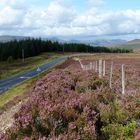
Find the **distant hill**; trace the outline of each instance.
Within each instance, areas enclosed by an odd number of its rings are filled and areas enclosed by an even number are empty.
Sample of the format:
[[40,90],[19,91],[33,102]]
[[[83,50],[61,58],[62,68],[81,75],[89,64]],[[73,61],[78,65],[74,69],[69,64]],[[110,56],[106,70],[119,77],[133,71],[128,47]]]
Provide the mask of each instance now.
[[3,35],[5,36],[0,36],[0,42],[7,42],[15,40],[22,40],[27,38],[29,37],[19,36],[13,36]]
[[98,46],[113,46],[123,44],[127,43],[126,42],[126,40],[117,39],[107,40],[104,39],[102,40],[99,39],[99,40],[92,41],[94,42],[91,44]]
[[127,43],[117,46],[120,47],[132,49],[140,49],[140,39],[136,39],[134,40],[128,41]]
[[126,43],[131,44],[140,44],[140,39],[137,39],[129,41]]
[[[106,39],[102,38],[104,39],[98,38],[100,39],[95,38],[95,36],[69,36],[63,37],[65,36],[60,36],[58,37],[47,37],[47,39],[49,39],[53,41],[57,41],[63,43],[81,43],[86,44],[90,45],[89,44],[93,46],[107,46],[105,47],[109,46],[113,46],[127,43],[127,41],[122,39],[110,39],[104,38]],[[46,40],[46,38],[42,38],[45,40]]]
[[[81,37],[82,38],[78,37],[73,38],[65,37],[45,37],[41,39],[47,40],[48,39],[53,41],[57,41],[61,43],[82,43],[94,46],[98,46],[113,47],[120,47],[125,48],[136,49],[140,49],[140,39],[138,39],[132,40],[127,42],[126,40],[118,39],[96,39],[96,40],[91,36],[92,37],[88,36],[83,37],[85,36]],[[0,36],[0,42],[7,42],[15,40],[23,40],[28,38],[30,37],[22,36],[17,36],[3,35],[5,36]]]
[[60,42],[64,43],[68,42],[66,43],[82,43],[86,44],[90,45],[89,44],[93,46],[113,46],[127,43],[127,42],[126,40],[116,39],[99,39],[95,40],[94,38],[90,38],[85,36],[86,37],[79,38],[81,37],[77,38],[79,37],[75,37],[75,39],[71,38],[73,39],[69,38],[60,37],[56,38],[58,37],[54,38],[48,38],[51,40]]

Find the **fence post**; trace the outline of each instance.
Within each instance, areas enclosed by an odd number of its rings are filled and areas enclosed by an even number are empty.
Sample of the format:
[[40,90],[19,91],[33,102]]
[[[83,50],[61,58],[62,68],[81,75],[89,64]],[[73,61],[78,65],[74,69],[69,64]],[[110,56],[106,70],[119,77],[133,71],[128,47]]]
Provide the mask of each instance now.
[[98,61],[96,61],[96,65],[95,72],[98,72]]
[[99,78],[102,78],[102,60],[99,60]]
[[106,72],[106,61],[104,59],[103,64],[103,76],[105,76]]
[[109,85],[112,90],[112,81],[113,69],[113,61],[111,64],[110,72],[110,76]]
[[124,64],[122,66],[122,93],[124,96],[125,92],[125,77]]
[[79,61],[80,65],[82,69],[83,71],[84,69],[84,67],[80,59]]
[[95,62],[92,62],[92,68],[94,71],[95,67]]
[[90,70],[92,70],[92,62],[90,62]]
[[86,68],[85,70],[85,65],[83,65],[83,69],[85,72]]

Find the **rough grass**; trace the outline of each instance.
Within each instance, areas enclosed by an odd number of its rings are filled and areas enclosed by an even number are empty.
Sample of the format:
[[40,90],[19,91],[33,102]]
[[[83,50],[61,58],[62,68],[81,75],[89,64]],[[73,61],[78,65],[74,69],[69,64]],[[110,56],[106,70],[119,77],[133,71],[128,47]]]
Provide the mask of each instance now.
[[26,58],[24,63],[22,63],[22,60],[14,60],[14,61],[10,63],[6,62],[0,62],[0,79],[4,79],[11,76],[22,73],[26,71],[34,68],[38,66],[39,65],[46,63],[51,60],[60,56],[61,56],[61,54],[49,53],[44,53],[38,56],[27,58]]
[[16,86],[12,88],[6,92],[4,94],[0,95],[0,107],[4,107],[2,106],[4,105],[15,98],[15,97],[20,96],[21,96],[26,92],[28,87],[30,87],[33,81],[33,79],[29,79],[31,80],[28,80],[19,85]]

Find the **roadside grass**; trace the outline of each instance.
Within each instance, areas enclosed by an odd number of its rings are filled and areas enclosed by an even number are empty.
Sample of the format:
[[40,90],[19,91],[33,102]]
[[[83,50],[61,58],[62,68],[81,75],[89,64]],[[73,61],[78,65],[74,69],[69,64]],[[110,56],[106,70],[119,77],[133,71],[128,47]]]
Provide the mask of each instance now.
[[20,96],[22,96],[27,90],[31,85],[33,83],[34,79],[30,79],[30,80],[25,81],[21,84],[20,85],[16,85],[16,86],[10,89],[6,92],[4,94],[0,95],[0,107],[2,107],[7,103],[10,101],[12,101],[15,97]]
[[24,94],[28,94],[28,92],[29,90],[36,81],[44,76],[48,73],[55,69],[55,67],[56,67],[64,63],[65,62],[62,62],[58,64],[48,70],[41,73],[34,77],[23,82],[18,85],[17,85],[10,89],[6,92],[4,94],[0,95],[0,108],[1,108],[9,102],[13,100],[14,100],[15,97],[23,96]]
[[13,60],[13,62],[9,63],[7,61],[3,62],[0,62],[0,79],[5,79],[11,76],[19,74],[31,69],[32,69],[38,66],[39,65],[46,63],[49,61],[62,55],[63,54],[49,53],[43,53],[43,54],[36,56],[28,58],[26,58],[24,64],[21,59],[17,60]]

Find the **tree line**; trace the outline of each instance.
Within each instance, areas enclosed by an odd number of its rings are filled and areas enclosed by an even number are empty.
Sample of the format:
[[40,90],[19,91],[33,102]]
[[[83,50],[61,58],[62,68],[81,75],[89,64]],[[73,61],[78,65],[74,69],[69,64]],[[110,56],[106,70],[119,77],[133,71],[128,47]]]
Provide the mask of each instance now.
[[70,43],[60,43],[56,41],[44,40],[40,39],[33,39],[29,38],[27,39],[18,41],[16,40],[3,43],[0,43],[0,61],[5,61],[9,59],[10,58],[14,59],[18,59],[22,58],[22,53],[24,49],[24,56],[25,58],[38,55],[44,52],[79,52],[102,53],[128,53],[133,51],[129,49],[114,48],[110,48],[98,46],[94,47],[89,45],[84,44]]

